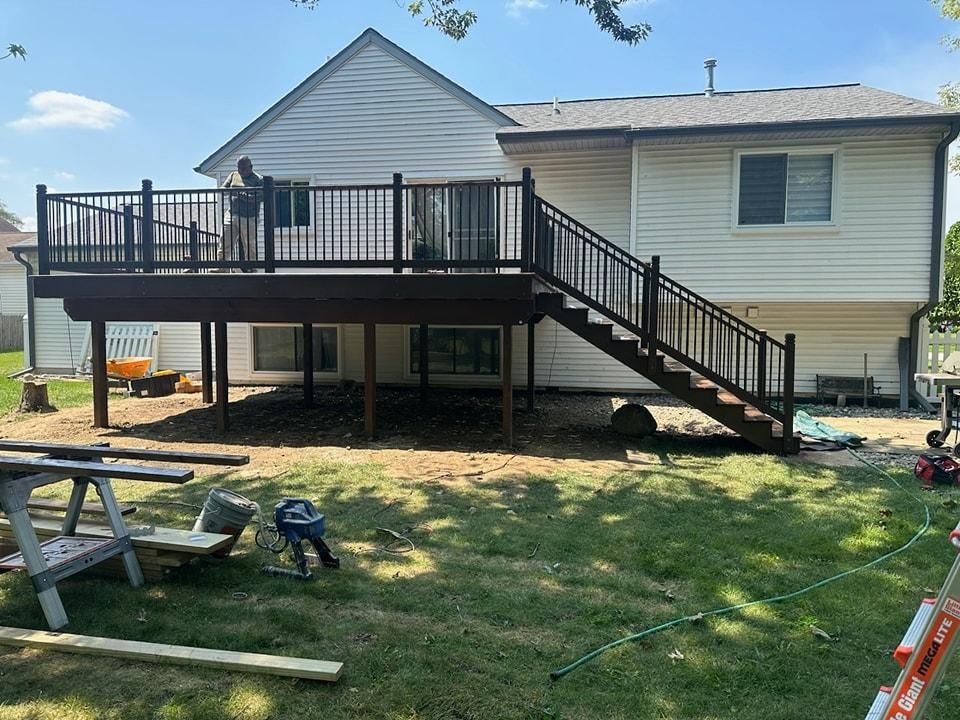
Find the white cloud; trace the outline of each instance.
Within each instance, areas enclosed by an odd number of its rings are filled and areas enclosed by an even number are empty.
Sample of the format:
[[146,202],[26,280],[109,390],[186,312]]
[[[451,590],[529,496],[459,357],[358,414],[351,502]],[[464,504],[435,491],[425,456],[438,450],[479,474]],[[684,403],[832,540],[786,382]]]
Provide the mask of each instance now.
[[80,95],[59,91],[52,90],[39,92],[31,96],[27,102],[29,110],[23,117],[7,123],[9,127],[20,130],[32,130],[42,128],[77,128],[101,130],[109,129],[128,116],[127,112],[109,103]]
[[36,217],[32,216],[23,216],[22,218],[21,232],[37,232],[37,221]]
[[527,11],[545,8],[546,4],[541,0],[509,0],[506,4],[507,13],[512,16],[517,17]]
[[59,179],[66,181],[71,181],[77,178],[74,174],[63,170],[54,172],[54,176]]

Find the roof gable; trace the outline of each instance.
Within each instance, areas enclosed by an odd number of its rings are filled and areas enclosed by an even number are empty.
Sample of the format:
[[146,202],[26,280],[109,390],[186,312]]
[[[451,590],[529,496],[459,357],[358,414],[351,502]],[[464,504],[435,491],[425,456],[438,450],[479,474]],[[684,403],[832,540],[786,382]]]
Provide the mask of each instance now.
[[195,170],[201,173],[208,173],[220,163],[285,111],[290,108],[364,49],[373,45],[462,102],[483,116],[501,126],[517,125],[515,120],[482,100],[401,48],[373,29],[369,28],[355,40],[257,118],[198,165]]

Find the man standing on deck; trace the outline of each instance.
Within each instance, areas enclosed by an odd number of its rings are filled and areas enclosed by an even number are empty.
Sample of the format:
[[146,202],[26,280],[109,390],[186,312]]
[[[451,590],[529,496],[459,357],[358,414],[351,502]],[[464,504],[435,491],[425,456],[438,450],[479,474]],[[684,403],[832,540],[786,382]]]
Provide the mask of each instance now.
[[[227,193],[226,204],[227,208],[224,213],[223,226],[218,254],[218,262],[238,260],[242,263],[247,263],[257,260],[257,231],[259,208],[262,201],[262,192],[256,189],[263,187],[263,177],[253,171],[253,164],[249,157],[245,155],[238,158],[236,171],[231,172],[221,187],[226,188],[254,188],[250,190],[235,190]],[[243,265],[242,272],[255,272],[255,268]]]

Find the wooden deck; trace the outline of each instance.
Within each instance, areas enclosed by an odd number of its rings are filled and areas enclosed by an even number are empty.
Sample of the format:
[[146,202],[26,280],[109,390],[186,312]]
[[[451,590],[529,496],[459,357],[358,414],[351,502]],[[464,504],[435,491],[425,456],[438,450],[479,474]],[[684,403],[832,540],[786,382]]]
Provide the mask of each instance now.
[[[304,402],[313,401],[312,324],[351,323],[364,324],[364,352],[365,424],[368,436],[376,436],[376,324],[432,325],[499,325],[504,328],[502,348],[503,426],[504,444],[512,445],[512,327],[537,320],[536,294],[540,284],[533,273],[426,273],[322,274],[285,273],[269,274],[142,274],[43,275],[32,277],[35,297],[63,299],[65,311],[73,320],[91,322],[91,348],[94,373],[94,422],[97,427],[108,427],[105,323],[124,321],[196,322],[200,333],[204,400],[215,403],[219,430],[229,430],[227,347],[226,323],[272,322],[303,325],[304,337],[303,372]],[[427,363],[421,363],[421,387],[427,386]],[[533,377],[528,378],[527,405],[532,406]],[[528,351],[528,371],[533,372],[532,342]]]

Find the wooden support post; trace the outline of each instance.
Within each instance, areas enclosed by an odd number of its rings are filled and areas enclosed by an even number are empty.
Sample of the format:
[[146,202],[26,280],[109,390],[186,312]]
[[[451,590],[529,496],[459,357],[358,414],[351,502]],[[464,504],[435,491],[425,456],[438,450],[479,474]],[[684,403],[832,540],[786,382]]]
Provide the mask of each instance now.
[[303,377],[303,385],[304,405],[309,406],[313,405],[314,389],[314,373],[313,356],[314,352],[313,343],[313,328],[312,324],[306,323],[302,325],[303,341],[302,355]]
[[793,438],[794,403],[796,336],[792,333],[786,333],[785,340],[783,391],[783,412],[784,416],[783,429],[783,438],[784,454],[791,454],[796,451]]
[[418,363],[419,367],[420,395],[421,401],[426,400],[428,392],[429,382],[429,368],[428,325],[422,323],[419,327],[419,356]]
[[229,431],[228,400],[228,386],[227,341],[227,326],[225,322],[215,322],[215,357],[216,379],[216,409],[217,429],[221,432]]
[[206,404],[213,404],[213,358],[211,336],[211,322],[200,322],[201,374],[202,402]]
[[105,323],[101,321],[91,321],[91,366],[93,377],[94,426],[98,428],[107,428],[109,424],[108,413],[108,386],[106,368],[106,340]]
[[37,273],[41,275],[49,275],[49,238],[48,210],[47,191],[47,186],[43,184],[36,185],[37,199],[37,232],[38,260]]
[[372,439],[376,434],[376,324],[368,321],[364,326],[364,358],[365,362],[364,383],[365,405],[365,431],[368,437]]
[[531,320],[527,326],[527,374],[526,397],[526,408],[528,412],[532,412],[535,407],[535,325]]
[[502,418],[503,442],[506,447],[513,447],[513,396],[512,373],[512,326],[508,324],[503,326],[502,333],[502,364],[501,368],[502,378],[502,397],[503,413]]

